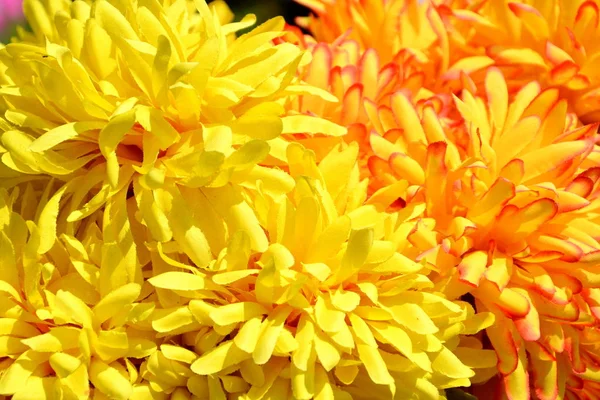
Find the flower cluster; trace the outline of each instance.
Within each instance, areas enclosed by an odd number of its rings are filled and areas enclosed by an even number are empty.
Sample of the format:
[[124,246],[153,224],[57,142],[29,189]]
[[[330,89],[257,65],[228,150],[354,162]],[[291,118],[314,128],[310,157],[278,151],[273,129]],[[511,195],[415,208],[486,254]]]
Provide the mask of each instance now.
[[600,399],[600,148],[597,143],[600,114],[599,1],[409,0],[298,0],[313,12],[297,22],[308,34],[276,17],[256,27],[253,14],[236,21],[222,0],[24,0],[24,11],[32,30],[19,29],[10,44],[0,45],[0,396],[18,399],[253,399],[439,400],[460,389],[483,399]]

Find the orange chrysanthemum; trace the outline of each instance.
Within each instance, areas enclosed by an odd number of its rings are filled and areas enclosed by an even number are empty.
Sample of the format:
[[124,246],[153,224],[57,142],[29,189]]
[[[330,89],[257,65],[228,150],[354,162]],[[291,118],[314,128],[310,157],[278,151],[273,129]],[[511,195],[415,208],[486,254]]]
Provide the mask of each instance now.
[[[401,92],[392,98],[392,108],[380,107],[378,117],[372,121],[377,133],[370,136],[375,155],[369,163],[374,180],[381,189],[374,195],[389,202],[397,196],[407,208],[420,206],[422,220],[407,238],[423,251],[416,258],[425,260],[438,275],[437,282],[451,296],[469,292],[475,297],[477,309],[492,311],[500,322],[487,329],[487,334],[500,359],[498,366],[509,399],[521,399],[528,392],[530,371],[538,398],[549,399],[566,387],[561,384],[570,374],[584,380],[599,367],[593,358],[580,356],[580,343],[584,342],[582,328],[597,323],[597,280],[600,276],[594,269],[600,254],[596,208],[599,152],[595,143],[596,125],[578,126],[576,119],[567,116],[567,104],[556,89],[541,91],[538,83],[531,83],[511,97],[500,70],[490,69],[485,78],[486,97],[476,97],[466,90],[461,99],[455,98],[455,113],[443,118],[437,115],[431,103],[415,109]],[[404,180],[411,186],[399,192],[397,182]]]
[[252,14],[237,22],[223,1],[187,0],[25,0],[24,10],[33,31],[20,30],[10,44],[0,46],[0,398],[30,399],[273,399],[440,400],[452,397],[446,389],[464,388],[482,399],[597,400],[600,396],[600,67],[600,0],[296,0],[314,12],[297,22],[313,34],[308,36],[277,17],[238,37],[235,33],[254,24]]
[[317,40],[330,43],[334,42],[338,37],[350,30],[349,37],[359,43],[362,48],[374,48],[385,63],[391,61],[400,50],[405,49],[428,53],[439,53],[435,46],[439,34],[443,34],[441,22],[434,8],[427,2],[400,0],[383,1],[353,0],[330,1],[326,0],[296,0],[309,8],[317,15],[299,19],[299,24],[311,30]]
[[[309,37],[292,36],[291,40],[297,37],[304,39],[298,44],[311,51],[313,57],[310,63],[299,72],[302,80],[311,85],[333,94],[338,102],[329,101],[321,96],[307,94],[292,99],[288,104],[288,109],[293,113],[312,115],[325,115],[330,120],[348,128],[348,132],[343,138],[347,143],[354,142],[359,143],[359,151],[361,171],[366,171],[366,161],[371,154],[368,142],[368,133],[367,128],[369,121],[368,113],[373,111],[376,104],[389,104],[390,95],[396,90],[403,88],[409,93],[420,94],[423,78],[420,68],[414,61],[414,57],[408,57],[401,65],[393,61],[383,66],[377,52],[373,48],[362,51],[358,42],[343,36],[331,44],[316,42]],[[294,135],[289,139],[298,142],[316,153],[319,160],[339,143],[339,138],[320,135]]]
[[472,56],[487,56],[506,72],[511,87],[520,87],[533,80],[539,81],[543,87],[560,87],[562,97],[568,99],[571,107],[584,122],[600,122],[600,45],[597,39],[600,34],[600,0],[516,1],[492,0],[473,2],[457,1],[437,1],[440,15],[444,15],[450,40],[449,45],[451,57],[456,60]]

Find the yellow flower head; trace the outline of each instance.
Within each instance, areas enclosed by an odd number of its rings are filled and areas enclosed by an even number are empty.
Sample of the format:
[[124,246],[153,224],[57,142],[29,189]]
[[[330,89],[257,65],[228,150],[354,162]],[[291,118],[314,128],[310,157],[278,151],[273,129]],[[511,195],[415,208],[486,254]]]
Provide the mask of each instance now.
[[13,41],[0,49],[0,396],[41,399],[250,399],[445,399],[444,389],[483,384],[472,393],[497,393],[508,400],[599,398],[600,246],[600,148],[597,143],[600,75],[596,73],[600,2],[593,0],[514,1],[494,0],[299,0],[316,14],[299,20],[314,36],[304,35],[277,17],[238,37],[236,33],[256,23],[252,14],[236,22],[224,1],[186,0],[24,0],[24,10],[32,30],[19,29]]
[[[392,109],[382,108],[373,123],[379,134],[370,138],[376,156],[369,162],[376,184],[382,188],[373,195],[383,207],[401,198],[400,207],[422,205],[422,221],[407,239],[422,250],[415,259],[425,261],[439,274],[435,281],[450,298],[469,292],[475,297],[477,309],[494,312],[497,322],[487,329],[487,334],[499,357],[498,366],[508,398],[517,399],[529,390],[528,371],[533,372],[535,389],[540,391],[565,390],[560,383],[572,371],[583,373],[586,361],[573,361],[574,354],[580,351],[579,328],[596,324],[596,280],[599,275],[594,270],[600,252],[596,212],[599,151],[595,143],[596,125],[578,127],[576,119],[567,117],[567,101],[559,98],[557,89],[540,90],[538,83],[531,83],[513,96],[509,95],[504,77],[498,69],[492,68],[486,73],[484,98],[465,91],[461,99],[455,98],[456,111],[443,118],[436,115],[433,105],[426,105],[420,110],[415,109],[401,92],[392,99]],[[570,342],[574,350],[566,351]],[[567,351],[571,361],[563,357]]]
[[40,228],[30,220],[25,221],[23,209],[48,199],[48,193],[36,197],[30,184],[22,195],[16,188],[10,192],[0,188],[0,262],[2,266],[2,275],[0,279],[0,337],[2,362],[0,366],[0,394],[17,398],[53,399],[57,398],[86,399],[94,395],[117,399],[129,399],[132,393],[132,383],[138,378],[136,363],[156,351],[155,334],[141,323],[150,316],[154,308],[154,303],[138,301],[145,296],[139,283],[128,283],[104,295],[99,291],[99,281],[106,280],[107,269],[103,268],[102,235],[97,224],[88,224],[88,234],[83,242],[67,234],[62,234],[50,252],[40,256]]
[[317,167],[314,153],[292,143],[287,154],[291,174],[296,182],[295,189],[287,196],[273,201],[257,190],[253,203],[271,241],[265,251],[253,252],[249,235],[240,230],[204,273],[164,256],[162,262],[182,269],[154,274],[148,281],[155,288],[161,305],[151,317],[153,329],[172,338],[173,345],[163,345],[160,352],[150,357],[147,371],[141,373],[151,387],[159,387],[166,392],[173,390],[200,396],[204,387],[217,399],[229,393],[245,393],[248,398],[306,399],[321,398],[390,399],[395,394],[401,398],[415,394],[423,398],[439,398],[440,388],[469,385],[475,369],[487,376],[495,373],[496,358],[492,350],[485,350],[474,335],[494,322],[491,313],[475,314],[468,303],[449,301],[433,287],[424,264],[416,263],[401,253],[408,244],[404,238],[404,231],[414,225],[411,215],[379,213],[373,205],[363,205],[367,186],[358,177],[356,145],[338,147],[326,156]]
[[[149,240],[164,243],[174,240],[197,266],[206,266],[227,238],[228,232],[244,226],[252,232],[252,249],[265,250],[268,241],[238,190],[262,180],[272,196],[290,190],[291,179],[281,172],[256,165],[268,158],[276,161],[285,157],[285,142],[273,140],[283,133],[311,132],[340,135],[346,131],[335,124],[319,124],[320,118],[303,116],[285,117],[283,104],[291,93],[304,93],[295,82],[296,67],[303,62],[305,53],[291,43],[272,44],[273,39],[283,34],[283,18],[274,19],[233,41],[231,34],[254,23],[255,18],[249,15],[240,22],[221,25],[217,7],[209,8],[203,0],[196,1],[193,12],[185,0],[163,4],[155,2],[83,2],[27,0],[25,6],[34,33],[0,50],[0,58],[9,84],[0,88],[0,97],[7,108],[0,123],[3,185],[9,187],[50,175],[66,183],[50,200],[42,223],[42,253],[48,251],[55,241],[56,214],[65,231],[74,233],[84,218],[97,218],[105,205],[111,210],[124,209],[126,197],[136,196],[136,216],[149,231]],[[113,223],[106,213],[105,242],[120,252],[113,261],[125,268],[136,269],[135,251],[131,251],[132,233],[107,229]],[[215,208],[210,221],[192,209]],[[212,187],[209,196],[194,189]]]

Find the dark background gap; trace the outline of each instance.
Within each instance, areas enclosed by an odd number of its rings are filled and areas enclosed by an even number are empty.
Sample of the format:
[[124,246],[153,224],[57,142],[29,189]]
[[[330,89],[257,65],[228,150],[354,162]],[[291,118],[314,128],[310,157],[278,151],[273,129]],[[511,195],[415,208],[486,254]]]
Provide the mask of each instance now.
[[309,14],[309,10],[305,7],[300,5],[292,0],[263,0],[259,1],[241,0],[225,0],[234,13],[237,20],[240,20],[245,14],[252,13],[256,15],[258,20],[257,25],[269,19],[279,15],[283,16],[288,24],[294,24],[295,18],[298,16],[305,16]]

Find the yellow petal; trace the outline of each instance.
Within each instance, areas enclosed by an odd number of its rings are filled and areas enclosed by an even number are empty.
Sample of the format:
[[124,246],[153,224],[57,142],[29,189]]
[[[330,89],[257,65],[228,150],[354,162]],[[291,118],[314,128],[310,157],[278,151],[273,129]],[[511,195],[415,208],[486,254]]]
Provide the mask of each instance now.
[[469,378],[474,376],[475,374],[469,367],[465,366],[455,354],[445,347],[441,351],[437,353],[432,362],[433,369],[451,378],[459,379],[460,378]]
[[253,359],[258,365],[262,365],[269,361],[271,357],[281,330],[285,329],[284,324],[292,309],[287,306],[280,306],[271,312],[263,324],[262,332],[255,349],[252,354]]
[[267,314],[268,310],[258,303],[250,302],[242,302],[225,305],[214,309],[210,312],[210,318],[217,324],[223,326],[239,322],[243,322],[251,319],[255,317]]
[[128,379],[123,376],[117,369],[99,360],[93,360],[91,363],[89,368],[90,380],[96,389],[113,399],[124,400],[129,399],[132,393],[132,386]]
[[172,271],[166,272],[148,279],[148,282],[157,288],[174,290],[189,291],[201,290],[206,288],[206,279],[202,276],[183,272]]
[[58,377],[62,378],[66,377],[75,371],[82,363],[79,359],[71,355],[64,353],[59,352],[51,355],[49,359],[50,364],[52,368],[56,373]]
[[134,302],[139,297],[141,290],[140,284],[130,283],[113,291],[103,298],[94,306],[93,310],[96,324],[100,324],[109,319],[121,311],[122,308]]
[[262,332],[261,326],[262,322],[262,318],[252,318],[246,322],[238,332],[234,339],[234,344],[242,350],[248,353],[252,353],[255,349],[259,339]]
[[167,344],[163,344],[159,347],[164,356],[168,359],[183,362],[187,364],[190,364],[198,358],[197,354],[189,350],[179,346]]
[[386,365],[377,348],[364,344],[357,344],[357,348],[360,359],[363,363],[372,381],[377,384],[384,385],[389,385],[393,384],[394,380],[390,374]]
[[283,125],[283,134],[302,133],[316,134],[320,133],[331,136],[342,136],[347,133],[347,129],[334,123],[322,118],[299,115],[282,117]]
[[202,375],[206,375],[215,374],[252,357],[249,354],[241,350],[235,345],[233,341],[227,341],[210,351],[204,354],[193,363],[190,368],[195,373]]

